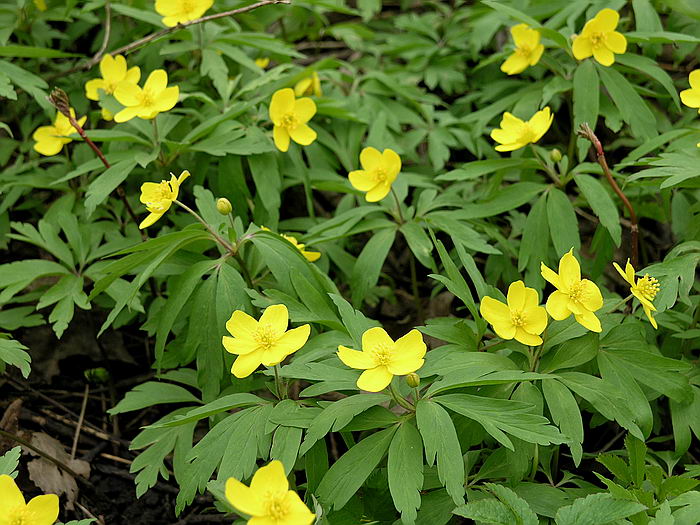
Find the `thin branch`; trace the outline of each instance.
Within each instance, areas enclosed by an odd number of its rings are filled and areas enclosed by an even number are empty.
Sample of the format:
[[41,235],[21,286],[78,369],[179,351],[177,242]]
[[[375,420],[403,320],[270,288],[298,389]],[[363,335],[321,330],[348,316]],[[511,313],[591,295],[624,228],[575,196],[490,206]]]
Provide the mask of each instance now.
[[103,55],[108,45],[111,34],[111,6],[109,0],[106,0],[105,5],[105,31],[102,44],[98,50],[93,57],[93,60],[97,59],[98,62]]
[[71,450],[71,460],[75,459],[80,434],[83,424],[89,393],[89,383],[86,383],[84,393],[83,402],[82,402],[80,414],[77,426],[75,431],[74,436],[73,442]]
[[601,167],[606,178],[614,191],[622,201],[629,213],[630,217],[631,244],[630,249],[630,256],[633,267],[638,268],[638,221],[637,216],[631,203],[622,191],[614,179],[611,171],[607,163],[602,145],[600,141],[587,123],[582,123],[577,132],[577,134],[588,140],[593,144],[596,154],[597,161]]

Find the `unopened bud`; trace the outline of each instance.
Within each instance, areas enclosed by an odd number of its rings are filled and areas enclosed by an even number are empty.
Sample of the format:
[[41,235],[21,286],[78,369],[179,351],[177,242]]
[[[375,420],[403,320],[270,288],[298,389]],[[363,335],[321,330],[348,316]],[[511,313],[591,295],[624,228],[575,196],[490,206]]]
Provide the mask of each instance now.
[[55,106],[57,110],[61,113],[66,117],[70,119],[71,118],[70,103],[68,96],[65,91],[59,88],[54,88],[48,98],[51,104]]
[[229,200],[225,198],[219,198],[216,202],[216,207],[218,212],[223,215],[227,215],[231,213],[233,209],[231,204]]
[[558,162],[562,160],[562,155],[561,151],[555,148],[555,149],[551,150],[549,154],[550,159],[554,162]]
[[415,388],[419,386],[420,384],[420,377],[418,374],[414,373],[410,373],[405,376],[406,383],[407,383],[409,387]]

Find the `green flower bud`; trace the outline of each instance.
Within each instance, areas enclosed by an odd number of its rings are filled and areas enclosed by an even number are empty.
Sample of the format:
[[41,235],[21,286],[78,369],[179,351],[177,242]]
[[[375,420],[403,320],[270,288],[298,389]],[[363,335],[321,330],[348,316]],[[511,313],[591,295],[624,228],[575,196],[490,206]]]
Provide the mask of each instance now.
[[551,150],[549,155],[550,159],[554,162],[560,162],[562,158],[562,154],[559,150],[555,148],[556,149]]
[[233,209],[231,204],[229,200],[225,198],[219,198],[216,203],[216,207],[218,212],[223,215],[227,215],[231,213]]
[[405,376],[406,383],[407,383],[409,387],[415,388],[419,386],[420,384],[420,377],[418,374],[414,373],[410,373]]

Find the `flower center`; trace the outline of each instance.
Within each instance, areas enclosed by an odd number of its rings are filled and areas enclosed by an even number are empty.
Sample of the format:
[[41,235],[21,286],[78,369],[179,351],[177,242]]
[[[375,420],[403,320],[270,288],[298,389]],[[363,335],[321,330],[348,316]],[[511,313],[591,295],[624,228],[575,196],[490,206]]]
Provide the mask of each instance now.
[[525,143],[525,144],[535,142],[536,133],[531,127],[528,123],[525,122],[520,134],[520,142]]
[[379,183],[385,183],[387,179],[387,174],[384,168],[377,168],[374,173],[375,180]]
[[645,274],[643,278],[637,280],[637,288],[640,294],[644,297],[650,301],[652,301],[660,290],[660,285],[657,279],[646,274]]
[[274,333],[270,325],[259,325],[256,332],[254,336],[255,341],[257,342],[259,347],[266,351],[270,349],[276,342],[277,338]]
[[532,49],[527,45],[521,45],[523,46],[519,46],[515,49],[515,53],[521,56],[527,57],[532,53]]
[[524,325],[526,321],[526,317],[524,313],[524,312],[515,311],[511,311],[511,321],[514,326],[519,327],[523,326]]
[[606,38],[604,33],[600,32],[596,32],[591,34],[590,38],[591,44],[593,48],[598,48],[604,45]]
[[391,349],[388,345],[380,344],[372,351],[373,356],[376,366],[386,366],[390,363],[391,359]]
[[584,285],[582,281],[577,281],[579,282],[574,283],[569,287],[569,291],[568,295],[571,300],[577,302],[582,302],[585,298],[587,296],[587,292]]
[[275,521],[281,521],[288,517],[289,511],[288,505],[285,502],[284,497],[276,497],[272,496],[268,501],[267,508],[267,517],[268,517]]
[[150,92],[151,91],[143,90],[142,95],[141,106],[146,107],[150,107],[154,105],[156,97]]
[[14,509],[10,511],[10,517],[9,525],[30,525],[34,522],[35,518],[32,512],[27,509],[26,506],[19,506]]
[[298,123],[296,116],[292,113],[286,113],[282,118],[282,126],[289,130],[293,130],[297,127]]

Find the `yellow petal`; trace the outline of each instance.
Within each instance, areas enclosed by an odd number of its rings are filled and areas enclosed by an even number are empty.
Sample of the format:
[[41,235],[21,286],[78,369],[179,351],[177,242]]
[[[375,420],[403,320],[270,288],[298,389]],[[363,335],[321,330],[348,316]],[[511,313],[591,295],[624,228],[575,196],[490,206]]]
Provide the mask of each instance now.
[[180,175],[177,179],[177,184],[178,188],[191,174],[188,170],[183,170]]
[[539,335],[531,334],[527,332],[521,327],[517,327],[514,337],[517,341],[523,344],[530,346],[537,346],[541,345],[543,341]]
[[518,47],[522,47],[524,45],[530,45],[532,38],[532,30],[529,25],[522,23],[514,26],[510,28],[510,32],[513,39],[514,44]]
[[580,314],[576,314],[575,317],[576,321],[587,329],[597,333],[601,333],[602,329],[600,322],[596,315],[594,313],[587,310],[585,310]]
[[115,90],[114,95],[118,102],[125,106],[136,106],[140,104],[142,99],[142,90],[138,85],[126,82],[121,82]]
[[[634,281],[634,275],[632,278],[632,282],[629,281],[628,276],[616,262],[613,262],[613,265],[616,270],[629,284],[633,286],[635,284]],[[629,265],[629,261],[628,259],[628,263]]]
[[139,82],[141,74],[139,66],[134,66],[127,71],[124,81],[135,84]]
[[301,252],[304,256],[309,262],[314,262],[320,258],[321,254],[320,252],[302,250]]
[[312,84],[312,77],[307,77],[302,79],[296,83],[294,88],[294,92],[296,96],[301,96],[307,94],[311,94],[309,89]]
[[250,488],[257,494],[264,494],[268,492],[276,495],[278,494],[283,495],[288,491],[289,485],[283,464],[278,460],[273,460],[267,465],[257,470],[251,481]]
[[520,73],[525,70],[528,66],[528,60],[522,55],[517,53],[513,53],[503,63],[500,68],[501,71],[509,75],[512,75]]
[[386,366],[380,366],[366,370],[361,374],[357,381],[357,386],[359,389],[371,392],[378,392],[384,389],[390,384],[393,377]]
[[573,254],[573,248],[561,257],[559,264],[559,276],[561,281],[567,285],[580,281],[581,277],[580,272],[580,267],[579,263]]
[[510,320],[503,323],[491,323],[494,332],[500,337],[507,340],[513,339],[515,335],[517,328]]
[[32,525],[52,525],[57,521],[59,510],[59,500],[57,495],[53,494],[48,494],[35,497],[27,504],[26,510],[33,517]]
[[615,30],[619,21],[619,15],[617,11],[606,7],[597,13],[593,20],[595,23],[595,30],[601,32],[611,32]]
[[107,53],[100,62],[100,70],[103,78],[109,82],[117,82],[123,80],[126,75],[127,67],[125,58],[121,55],[117,55],[113,57]]
[[634,297],[636,297],[644,307],[649,309],[653,311],[656,311],[656,309],[651,301],[650,301],[638,292],[636,288],[632,288],[631,291]]
[[497,324],[503,325],[504,324],[511,324],[511,311],[507,305],[495,299],[488,296],[485,296],[482,300],[480,306],[480,313],[484,319],[492,325]]
[[229,503],[237,510],[242,513],[252,516],[265,514],[265,509],[263,499],[263,495],[255,492],[235,478],[229,478],[226,483],[225,488],[225,496]]
[[234,362],[231,370],[234,376],[238,378],[245,378],[252,374],[262,363],[261,352],[257,351],[243,355],[239,355]]
[[422,367],[424,363],[423,357],[426,355],[427,348],[422,335],[418,330],[414,329],[397,340],[393,349],[388,367],[389,372],[394,375],[404,375],[416,371]]
[[547,325],[548,319],[546,309],[540,306],[526,309],[526,318],[525,323],[522,328],[529,333],[538,335],[543,332]]
[[368,171],[372,171],[380,167],[382,160],[382,154],[376,149],[372,147],[366,147],[361,151],[360,156],[360,163],[363,169]]
[[546,303],[546,311],[554,320],[563,320],[570,316],[571,312],[569,308],[569,296],[557,290],[550,295]]
[[317,137],[317,133],[310,127],[306,124],[299,124],[293,129],[288,132],[292,140],[301,145],[305,146],[309,145],[315,141]]
[[583,293],[581,303],[586,309],[593,312],[602,307],[603,303],[602,295],[597,285],[588,279],[583,279],[581,282]]
[[268,325],[273,333],[279,334],[280,337],[286,330],[289,322],[288,309],[284,304],[278,304],[276,305],[272,305],[266,308],[259,320],[259,326]]
[[270,118],[277,127],[282,123],[282,120],[285,115],[294,111],[295,101],[294,91],[288,87],[275,92],[272,97],[269,109],[269,114]]
[[0,475],[0,493],[2,496],[0,499],[0,516],[6,516],[10,510],[16,507],[23,507],[25,504],[25,500],[21,492],[17,486],[13,478],[8,475]]
[[369,352],[363,352],[348,348],[344,346],[340,345],[337,354],[340,360],[347,366],[351,368],[365,370],[376,366],[374,359]]
[[385,171],[387,179],[393,181],[400,172],[402,165],[400,157],[396,152],[389,148],[388,148],[383,151],[380,165]]
[[284,504],[288,510],[287,516],[289,525],[310,525],[315,521],[316,517],[303,502],[297,493],[291,490],[289,490],[284,500]]
[[362,336],[362,350],[371,352],[379,347],[387,348],[393,346],[394,342],[385,330],[380,327],[374,327],[365,331]]
[[623,34],[614,31],[607,34],[605,42],[606,46],[613,52],[617,54],[621,54],[625,53],[627,46],[627,41]]
[[275,125],[273,129],[273,138],[275,145],[280,151],[284,152],[288,151],[289,146],[290,142],[290,135],[285,127]]
[[178,101],[179,95],[179,86],[172,86],[163,90],[160,94],[155,104],[155,108],[160,112],[168,111],[174,107]]
[[509,310],[521,311],[525,308],[527,295],[526,292],[526,287],[521,279],[510,284],[507,294],[507,301]]
[[310,333],[310,325],[306,324],[290,330],[284,333],[284,334],[277,342],[273,347],[283,353],[285,357],[295,352],[304,346],[308,340]]
[[536,142],[547,132],[551,125],[553,120],[553,116],[549,107],[545,107],[543,110],[537,111],[528,122],[531,128],[535,133],[532,143]]
[[222,344],[227,352],[238,355],[244,355],[249,354],[259,349],[259,345],[254,339],[245,337],[235,337],[222,336]]
[[96,101],[99,100],[99,94],[98,89],[104,89],[105,85],[104,81],[101,77],[97,79],[93,79],[86,82],[85,87],[86,98]]
[[380,183],[366,193],[365,198],[367,202],[377,202],[381,200],[387,196],[391,189],[391,185],[386,183]]
[[33,147],[36,151],[43,155],[48,156],[56,155],[62,150],[64,143],[60,138],[54,137],[45,137],[36,142]]
[[127,107],[114,115],[114,122],[121,123],[126,122],[137,116],[139,112],[138,108],[132,107]]
[[644,305],[643,306],[644,312],[650,322],[655,329],[658,329],[658,326],[651,309]]
[[691,87],[692,88],[696,90],[700,90],[700,69],[696,69],[689,74],[689,83]]
[[315,114],[317,110],[316,103],[310,98],[306,97],[295,100],[294,113],[301,123],[305,123],[309,121]]
[[162,69],[157,69],[151,72],[144,85],[143,89],[157,96],[166,89],[168,80],[167,73]]
[[574,40],[572,45],[572,49],[574,56],[577,60],[582,60],[589,57],[593,55],[593,49],[591,40],[587,37],[582,35],[578,35]]
[[139,225],[139,229],[143,229],[153,224],[159,220],[163,215],[163,213],[150,213]]
[[683,104],[689,107],[694,108],[700,108],[700,88],[696,89],[687,89],[680,92],[680,97]]
[[355,189],[362,191],[368,191],[375,187],[377,183],[376,179],[367,171],[363,170],[356,170],[349,173],[348,177],[351,184]]
[[529,65],[532,66],[536,65],[539,61],[543,53],[544,49],[544,45],[540,44],[538,44],[531,53],[529,59]]
[[558,274],[556,273],[543,263],[541,263],[541,274],[544,279],[553,285],[558,289],[562,289],[562,284]]
[[607,66],[611,66],[614,62],[614,54],[608,49],[604,47],[593,48],[593,55],[596,60],[602,65]]

